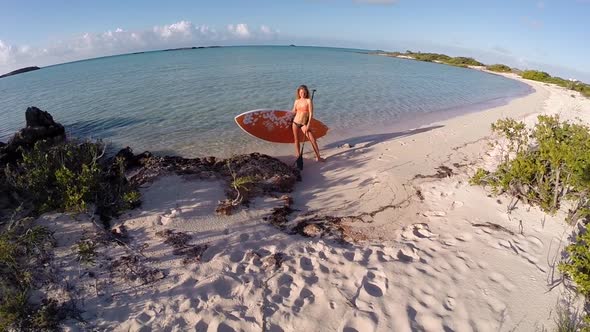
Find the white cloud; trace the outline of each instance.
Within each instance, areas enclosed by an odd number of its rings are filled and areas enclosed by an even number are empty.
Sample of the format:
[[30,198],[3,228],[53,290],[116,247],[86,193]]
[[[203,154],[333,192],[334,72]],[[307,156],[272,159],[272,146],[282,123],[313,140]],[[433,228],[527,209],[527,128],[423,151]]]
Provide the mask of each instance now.
[[0,63],[7,63],[11,57],[12,49],[12,47],[11,46],[6,44],[1,40],[0,41]]
[[235,25],[231,24],[227,26],[227,28],[228,32],[235,36],[239,38],[249,38],[251,35],[247,24],[240,23],[240,24]]
[[192,23],[187,21],[181,21],[170,25],[158,26],[153,28],[154,33],[162,38],[166,39],[173,38],[182,38],[191,37],[193,32],[195,29]]
[[543,1],[538,1],[536,5],[538,9],[542,9],[541,10],[545,8],[545,2]]
[[264,24],[258,29],[250,29],[248,25],[243,23],[230,24],[220,30],[206,25],[196,25],[189,21],[182,20],[173,24],[158,26],[142,30],[130,31],[118,28],[97,33],[83,33],[71,39],[56,41],[43,46],[11,45],[4,41],[0,40],[0,74],[22,67],[33,65],[46,65],[102,56],[141,51],[169,48],[214,45],[212,44],[253,43],[264,40],[268,41],[278,37],[279,32]]

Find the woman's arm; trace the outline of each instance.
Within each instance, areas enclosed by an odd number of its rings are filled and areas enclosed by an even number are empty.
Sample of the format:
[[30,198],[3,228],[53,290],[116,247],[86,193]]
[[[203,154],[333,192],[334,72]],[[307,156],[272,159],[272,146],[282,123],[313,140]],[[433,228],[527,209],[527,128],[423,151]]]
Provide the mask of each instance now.
[[292,112],[295,113],[296,111],[296,102],[295,100],[292,108]]

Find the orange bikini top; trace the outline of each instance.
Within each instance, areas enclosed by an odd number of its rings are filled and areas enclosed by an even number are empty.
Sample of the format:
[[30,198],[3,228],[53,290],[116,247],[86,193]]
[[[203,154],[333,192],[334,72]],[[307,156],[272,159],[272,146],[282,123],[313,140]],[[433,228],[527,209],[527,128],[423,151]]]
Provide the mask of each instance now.
[[307,105],[305,105],[303,109],[298,108],[296,104],[296,111],[299,112],[308,112],[309,110],[309,106]]

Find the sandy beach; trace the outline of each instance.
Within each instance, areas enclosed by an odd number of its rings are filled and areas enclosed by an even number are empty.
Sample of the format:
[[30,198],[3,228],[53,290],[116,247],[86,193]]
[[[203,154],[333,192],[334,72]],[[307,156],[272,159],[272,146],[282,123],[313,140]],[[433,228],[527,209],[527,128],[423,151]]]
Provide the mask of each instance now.
[[[522,79],[513,73],[504,75],[531,85],[535,92],[498,107],[403,131],[351,137],[323,150],[326,163],[314,163],[311,152],[306,155],[302,178],[291,195],[295,212],[289,216],[289,225],[304,220],[325,220],[338,216],[347,228],[345,236],[306,237],[287,233],[264,220],[284,200],[276,197],[260,197],[230,216],[215,215],[217,203],[225,198],[223,183],[179,176],[165,176],[142,188],[143,207],[127,212],[112,224],[124,227],[130,240],[126,247],[113,244],[99,247],[95,266],[78,265],[72,246],[80,239],[98,234],[98,227],[85,215],[44,214],[38,221],[58,233],[54,264],[63,285],[43,290],[51,296],[76,302],[83,321],[66,320],[66,330],[157,331],[526,331],[553,327],[557,302],[569,296],[555,267],[574,228],[565,223],[563,211],[551,217],[537,208],[521,205],[508,213],[509,196],[493,197],[487,189],[467,183],[477,167],[492,168],[498,161],[498,150],[488,145],[493,139],[490,124],[507,116],[533,125],[538,114],[559,114],[562,119],[590,121],[590,100],[560,87]],[[130,271],[104,269],[118,259],[124,267],[129,248],[142,254],[146,268],[134,282],[126,279]],[[179,254],[179,250],[190,250],[191,256]]]

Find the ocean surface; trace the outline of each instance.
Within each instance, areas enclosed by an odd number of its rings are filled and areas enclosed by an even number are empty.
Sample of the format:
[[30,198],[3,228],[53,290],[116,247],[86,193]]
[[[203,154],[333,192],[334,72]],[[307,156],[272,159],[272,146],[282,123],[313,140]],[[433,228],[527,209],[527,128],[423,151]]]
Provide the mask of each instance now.
[[246,111],[260,108],[291,109],[297,88],[301,83],[317,91],[314,98],[315,116],[330,127],[328,135],[320,141],[320,146],[332,145],[370,133],[392,133],[393,128],[398,131],[454,115],[474,111],[504,103],[513,98],[533,92],[528,85],[499,76],[457,67],[366,54],[361,50],[313,47],[267,46],[247,46],[149,52],[100,58],[47,67],[35,71],[0,79],[0,141],[6,141],[25,124],[25,109],[30,106],[36,106],[52,114],[55,120],[65,125],[69,135],[104,140],[114,149],[129,146],[137,153],[147,150],[157,153],[197,157],[212,155],[226,157],[233,154],[257,151],[282,155],[294,153],[292,146],[266,143],[251,137],[239,129],[233,120],[235,116]]

